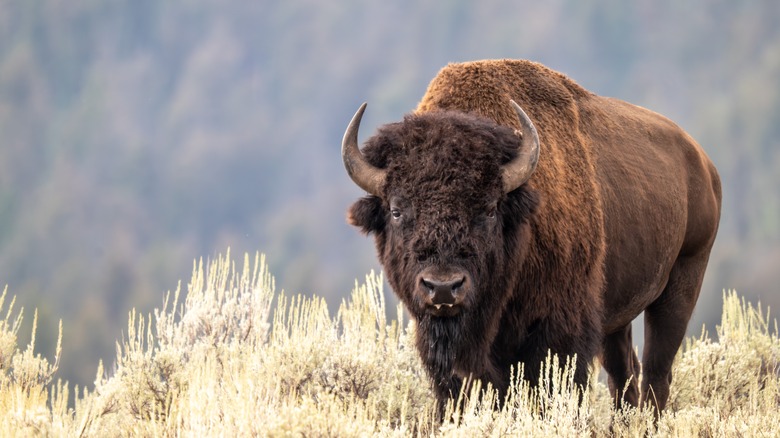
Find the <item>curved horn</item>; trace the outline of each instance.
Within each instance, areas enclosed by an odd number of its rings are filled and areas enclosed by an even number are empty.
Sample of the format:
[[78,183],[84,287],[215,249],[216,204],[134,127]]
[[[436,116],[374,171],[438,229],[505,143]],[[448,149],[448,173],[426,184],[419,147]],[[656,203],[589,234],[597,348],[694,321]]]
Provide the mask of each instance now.
[[363,103],[353,117],[344,135],[342,143],[342,157],[345,168],[348,174],[355,184],[372,195],[379,196],[386,177],[386,171],[376,167],[367,162],[360,150],[358,144],[358,136],[359,126],[365,109],[367,104]]
[[505,193],[509,193],[519,187],[528,180],[536,168],[539,156],[539,138],[536,130],[533,124],[521,107],[514,100],[510,100],[511,104],[517,114],[522,129],[518,132],[522,139],[517,157],[502,167],[502,176]]

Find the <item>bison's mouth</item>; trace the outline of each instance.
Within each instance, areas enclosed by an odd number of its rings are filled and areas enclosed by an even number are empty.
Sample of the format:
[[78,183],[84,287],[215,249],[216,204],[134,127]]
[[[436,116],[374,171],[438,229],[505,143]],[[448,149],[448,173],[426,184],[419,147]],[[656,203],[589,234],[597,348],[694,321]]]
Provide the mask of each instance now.
[[440,317],[452,317],[460,314],[462,310],[462,306],[460,305],[449,303],[444,303],[440,304],[428,304],[426,307],[426,313],[433,316]]

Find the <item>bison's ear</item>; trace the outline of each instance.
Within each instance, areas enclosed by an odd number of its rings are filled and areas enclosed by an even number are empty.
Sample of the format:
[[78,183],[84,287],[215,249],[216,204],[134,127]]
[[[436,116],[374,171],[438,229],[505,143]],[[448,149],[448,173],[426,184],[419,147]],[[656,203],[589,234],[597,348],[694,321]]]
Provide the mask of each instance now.
[[380,198],[375,196],[366,196],[355,202],[349,209],[347,213],[347,221],[348,223],[361,229],[364,234],[376,233],[382,231],[385,225],[385,213],[382,206],[382,202]]

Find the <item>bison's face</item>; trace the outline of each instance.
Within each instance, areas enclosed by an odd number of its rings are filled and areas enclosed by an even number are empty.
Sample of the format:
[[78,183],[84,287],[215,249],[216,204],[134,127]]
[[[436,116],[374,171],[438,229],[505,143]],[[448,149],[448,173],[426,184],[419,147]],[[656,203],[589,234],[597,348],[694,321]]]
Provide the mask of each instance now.
[[[375,236],[379,256],[392,287],[417,319],[427,316],[450,317],[478,308],[515,273],[505,269],[511,258],[520,256],[527,232],[523,227],[536,206],[536,199],[527,189],[520,188],[534,170],[538,153],[538,139],[529,120],[521,120],[521,132],[485,120],[458,112],[439,112],[407,116],[403,122],[383,126],[368,142],[362,153],[357,149],[355,119],[345,135],[344,152],[345,166],[357,184],[372,194],[354,203],[349,212],[350,223]],[[363,107],[356,116],[358,124]]]
[[[498,218],[498,205],[502,200],[499,178],[480,178],[474,181],[467,172],[454,171],[445,179],[438,179],[436,174],[421,171],[411,175],[390,173],[396,181],[388,190],[387,197],[358,201],[351,210],[351,218],[354,224],[360,226],[361,210],[367,208],[378,211],[382,216],[384,227],[375,230],[380,257],[394,289],[418,317],[425,313],[437,316],[453,316],[476,305],[482,288],[489,284],[489,276],[503,270],[502,244],[503,238],[502,225]],[[424,162],[439,158],[439,164],[446,164],[449,160],[430,155]]]

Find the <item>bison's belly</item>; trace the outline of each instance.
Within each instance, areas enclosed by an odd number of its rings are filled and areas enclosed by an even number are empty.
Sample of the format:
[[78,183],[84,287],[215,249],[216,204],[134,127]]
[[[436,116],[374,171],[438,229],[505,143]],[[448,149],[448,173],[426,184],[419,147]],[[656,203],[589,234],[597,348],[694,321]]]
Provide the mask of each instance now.
[[607,335],[624,327],[632,321],[654,301],[660,296],[667,282],[671,266],[664,266],[660,263],[657,270],[654,274],[632,278],[625,281],[619,281],[612,279],[610,288],[610,280],[608,275],[608,284],[604,301],[605,313],[604,330]]
[[608,248],[605,263],[605,279],[604,306],[605,310],[604,331],[609,334],[627,325],[660,296],[668,281],[669,275],[678,256],[684,237],[684,227],[671,227],[664,232],[658,229],[644,233],[617,233],[607,237]]

